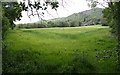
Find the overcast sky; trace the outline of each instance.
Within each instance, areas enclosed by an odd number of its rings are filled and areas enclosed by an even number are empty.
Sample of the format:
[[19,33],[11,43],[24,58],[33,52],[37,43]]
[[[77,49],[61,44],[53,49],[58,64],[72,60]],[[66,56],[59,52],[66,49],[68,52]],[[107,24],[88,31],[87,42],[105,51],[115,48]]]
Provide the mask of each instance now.
[[[66,3],[64,3],[64,8],[63,6],[59,6],[58,10],[57,8],[57,13],[56,11],[49,8],[48,9],[49,15],[46,11],[43,18],[47,20],[49,19],[62,17],[66,17],[74,13],[77,13],[83,11],[88,10],[91,8],[89,7],[88,6],[86,0],[66,0]],[[22,14],[23,17],[22,17],[20,21],[16,21],[15,24],[24,23],[31,23],[39,21],[38,17],[36,16],[31,17],[31,20],[29,17],[28,19],[27,12],[23,11]],[[103,7],[99,5],[98,7]]]

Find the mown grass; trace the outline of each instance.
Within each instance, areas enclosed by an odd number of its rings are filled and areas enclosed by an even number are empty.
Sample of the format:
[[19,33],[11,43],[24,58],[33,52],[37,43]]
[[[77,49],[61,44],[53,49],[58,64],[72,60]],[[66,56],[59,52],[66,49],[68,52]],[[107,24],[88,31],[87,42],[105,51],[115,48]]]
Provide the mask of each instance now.
[[116,71],[117,63],[117,53],[115,49],[116,49],[117,42],[115,38],[110,34],[110,28],[105,26],[96,25],[96,26],[77,27],[69,28],[52,28],[32,29],[17,29],[10,31],[5,40],[4,41],[5,47],[4,45],[3,52],[3,72],[6,73],[54,73],[114,73],[118,71]]

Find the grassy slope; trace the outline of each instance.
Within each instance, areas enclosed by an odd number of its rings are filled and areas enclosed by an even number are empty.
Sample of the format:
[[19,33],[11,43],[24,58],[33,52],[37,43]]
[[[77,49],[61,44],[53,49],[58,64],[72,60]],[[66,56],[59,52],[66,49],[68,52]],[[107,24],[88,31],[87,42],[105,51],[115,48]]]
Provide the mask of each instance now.
[[116,41],[111,35],[109,31],[110,30],[108,27],[94,26],[89,26],[85,27],[67,28],[53,28],[33,29],[27,29],[15,30],[11,31],[5,40],[6,45],[6,49],[3,52],[3,66],[4,72],[21,72],[23,73],[30,72],[34,73],[39,72],[60,72],[58,73],[71,72],[83,73],[92,72],[115,72],[116,64],[116,59],[117,59],[115,50],[114,49],[116,45]]

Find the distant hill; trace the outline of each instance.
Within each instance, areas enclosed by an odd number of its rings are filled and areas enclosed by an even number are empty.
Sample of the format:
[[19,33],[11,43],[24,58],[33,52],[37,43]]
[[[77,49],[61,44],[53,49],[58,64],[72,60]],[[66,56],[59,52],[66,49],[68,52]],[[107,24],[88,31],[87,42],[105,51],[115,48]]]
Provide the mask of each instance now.
[[46,21],[42,21],[41,23],[41,21],[30,24],[22,25],[17,25],[17,27],[22,28],[41,28],[56,27],[73,27],[86,26],[100,24],[104,24],[105,22],[105,20],[103,18],[103,12],[102,14],[103,9],[101,8],[96,8],[88,10],[82,12],[76,13],[73,14],[67,17],[59,18],[51,19]]
[[95,8],[93,9],[87,10],[82,12],[76,13],[73,14],[67,17],[59,18],[57,18],[49,20],[50,21],[70,21],[81,22],[83,22],[81,23],[87,25],[85,24],[90,24],[97,23],[95,22],[101,23],[101,22],[103,19],[102,15],[103,16],[102,10],[103,12],[103,9],[101,8]]

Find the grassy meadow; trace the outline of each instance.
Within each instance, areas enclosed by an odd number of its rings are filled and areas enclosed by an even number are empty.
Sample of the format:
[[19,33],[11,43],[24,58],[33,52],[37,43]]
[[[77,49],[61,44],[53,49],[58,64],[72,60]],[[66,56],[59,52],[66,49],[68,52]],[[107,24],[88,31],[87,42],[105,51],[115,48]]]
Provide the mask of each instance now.
[[117,61],[117,56],[116,47],[117,43],[116,38],[112,36],[110,32],[110,28],[106,26],[95,25],[95,26],[72,27],[60,28],[43,28],[23,29],[17,29],[10,31],[6,38],[5,37],[4,43],[5,47],[3,49],[3,72],[12,73],[113,73],[118,71],[116,71]]

